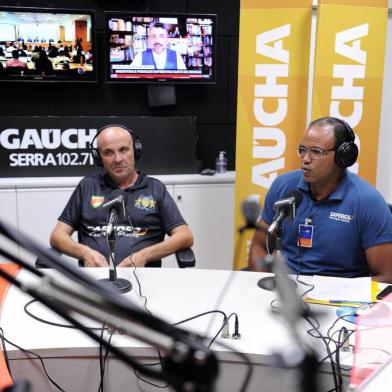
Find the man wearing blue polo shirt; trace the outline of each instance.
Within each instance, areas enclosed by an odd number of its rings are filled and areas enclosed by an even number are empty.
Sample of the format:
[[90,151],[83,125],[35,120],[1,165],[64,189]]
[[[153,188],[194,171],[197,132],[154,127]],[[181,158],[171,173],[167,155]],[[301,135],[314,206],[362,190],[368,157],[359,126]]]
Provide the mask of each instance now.
[[[298,155],[301,160],[301,170],[294,171],[278,176],[267,193],[261,223],[267,229],[274,219],[273,204],[278,200],[285,198],[290,191],[298,189],[304,198],[296,210],[295,220],[285,219],[282,224],[282,251],[292,272],[298,274],[312,274],[346,277],[372,276],[379,281],[392,283],[392,216],[385,201],[378,191],[363,179],[347,170],[357,160],[358,150],[354,142],[355,136],[353,131],[347,123],[334,117],[326,117],[313,121],[308,127],[298,148]],[[256,270],[257,262],[267,254],[266,234],[257,230],[253,239],[250,251],[249,264],[251,269]]]

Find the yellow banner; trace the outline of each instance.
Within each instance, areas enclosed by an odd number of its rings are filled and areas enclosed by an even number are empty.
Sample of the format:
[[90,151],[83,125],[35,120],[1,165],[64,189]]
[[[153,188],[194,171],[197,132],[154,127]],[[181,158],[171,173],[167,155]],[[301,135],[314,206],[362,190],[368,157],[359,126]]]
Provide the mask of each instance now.
[[327,116],[333,116],[345,119],[356,132],[356,142],[360,150],[359,158],[356,164],[349,169],[357,173],[372,183],[376,184],[376,178],[378,143],[378,134],[380,121],[384,60],[388,5],[388,0],[321,0],[318,7],[312,112],[312,119]]
[[[238,85],[236,156],[236,196],[235,209],[236,213],[235,228],[240,227],[243,223],[241,212],[241,203],[248,195],[258,195],[261,204],[273,180],[280,174],[299,167],[299,161],[296,155],[296,148],[306,126],[306,117],[312,0],[289,1],[285,0],[241,0]],[[247,264],[247,255],[245,246],[239,260],[234,260],[234,268],[239,269]],[[249,243],[253,233],[247,233],[245,240]],[[238,234],[236,229],[235,240],[236,244]]]

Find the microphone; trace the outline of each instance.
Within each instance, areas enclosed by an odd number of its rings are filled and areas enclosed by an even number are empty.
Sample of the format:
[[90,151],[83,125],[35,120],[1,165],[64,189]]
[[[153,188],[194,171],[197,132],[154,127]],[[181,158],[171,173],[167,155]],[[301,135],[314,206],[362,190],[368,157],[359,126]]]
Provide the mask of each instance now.
[[112,234],[114,226],[119,219],[125,219],[126,215],[126,194],[121,190],[115,190],[113,193],[114,198],[103,204],[102,207],[105,210],[109,210],[109,216],[107,224],[106,233],[109,237]]
[[242,214],[245,220],[245,225],[239,229],[240,233],[247,229],[259,228],[257,227],[259,226],[255,223],[259,220],[261,212],[261,208],[258,202],[254,196],[248,196],[242,201],[241,208]]
[[[296,214],[296,208],[301,204],[303,197],[302,193],[297,189],[293,189],[287,193],[286,197],[275,202],[273,206],[273,209],[276,213],[270,226],[267,231],[267,237],[266,241],[268,241],[268,236],[273,233],[275,234],[277,256],[278,254],[281,258],[282,234],[279,228],[283,220],[287,217],[291,219],[295,218]],[[270,291],[276,289],[276,281],[275,276],[268,276],[260,279],[256,284],[261,288]],[[274,270],[275,258],[268,254],[262,263],[265,268]],[[295,287],[296,283],[290,280]]]
[[301,204],[303,197],[302,193],[298,189],[294,189],[289,191],[285,198],[279,200],[274,203],[273,209],[276,213],[271,224],[268,229],[268,233],[271,234],[275,232],[277,228],[286,217],[290,219],[294,219],[296,215],[296,208]]
[[106,232],[110,254],[109,255],[109,278],[101,279],[99,280],[108,285],[116,291],[120,293],[124,293],[129,291],[133,288],[131,282],[125,279],[117,278],[116,267],[114,263],[115,245],[115,234],[114,227],[118,220],[125,219],[126,215],[126,204],[127,194],[122,190],[118,189],[118,190],[113,191],[111,200],[103,204],[102,208],[109,211],[107,223]]

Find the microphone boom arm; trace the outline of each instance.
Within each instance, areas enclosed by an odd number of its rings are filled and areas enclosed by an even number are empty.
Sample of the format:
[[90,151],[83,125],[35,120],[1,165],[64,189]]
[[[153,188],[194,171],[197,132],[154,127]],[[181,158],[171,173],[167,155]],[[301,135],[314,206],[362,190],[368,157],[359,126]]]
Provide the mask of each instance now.
[[[39,256],[45,256],[51,266],[73,281],[73,287],[66,286],[58,280],[40,271],[34,272],[32,267],[28,268],[36,277],[35,281],[21,281],[14,278],[0,268],[0,275],[15,285],[20,289],[38,300],[93,339],[104,346],[121,360],[136,369],[141,373],[151,377],[169,382],[176,391],[185,391],[187,383],[191,383],[195,391],[205,392],[214,390],[214,384],[218,374],[218,365],[216,357],[203,341],[202,337],[174,326],[157,317],[151,315],[138,308],[125,298],[119,295],[113,290],[94,280],[81,270],[62,261],[59,256],[45,249],[34,240],[14,229],[0,220],[0,232],[15,243]],[[97,335],[72,316],[72,311],[106,324],[146,343],[164,350],[167,355],[165,359],[165,368],[163,372],[154,371],[138,363],[122,350],[114,346]],[[26,263],[0,247],[0,253],[21,265],[26,267]]]

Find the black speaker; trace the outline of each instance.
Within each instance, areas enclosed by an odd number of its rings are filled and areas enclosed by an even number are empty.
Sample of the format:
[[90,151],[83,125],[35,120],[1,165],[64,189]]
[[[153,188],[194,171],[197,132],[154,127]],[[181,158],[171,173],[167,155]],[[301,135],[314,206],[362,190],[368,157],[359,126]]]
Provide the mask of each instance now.
[[338,146],[336,147],[335,154],[335,163],[340,167],[345,168],[353,165],[358,157],[358,146],[354,143],[355,135],[353,130],[348,123],[343,120],[336,118],[344,127],[346,132],[346,140]]
[[176,94],[175,87],[171,85],[148,85],[147,87],[148,99],[148,103],[150,107],[156,107],[176,105]]
[[98,130],[92,141],[89,146],[91,154],[97,166],[103,167],[102,160],[99,151],[99,149],[94,147],[94,142],[98,136],[101,132],[108,128],[115,127],[121,128],[129,132],[132,138],[133,142],[133,146],[134,156],[135,162],[140,161],[142,154],[142,145],[140,140],[136,133],[131,130],[123,125],[119,124],[110,124],[102,127]]

